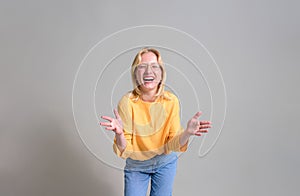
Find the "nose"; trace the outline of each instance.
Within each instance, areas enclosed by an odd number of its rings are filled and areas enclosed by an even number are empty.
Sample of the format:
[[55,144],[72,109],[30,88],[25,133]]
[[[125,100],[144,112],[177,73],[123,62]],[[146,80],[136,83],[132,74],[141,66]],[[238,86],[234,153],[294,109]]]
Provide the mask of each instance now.
[[152,70],[151,65],[147,65],[146,68],[145,73],[152,73]]

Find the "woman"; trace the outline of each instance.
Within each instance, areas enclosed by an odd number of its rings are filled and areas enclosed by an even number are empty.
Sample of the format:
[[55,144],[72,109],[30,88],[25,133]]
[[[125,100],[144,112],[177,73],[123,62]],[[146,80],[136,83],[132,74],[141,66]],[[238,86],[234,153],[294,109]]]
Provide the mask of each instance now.
[[201,136],[202,133],[206,133],[211,126],[211,121],[197,121],[202,112],[197,112],[188,122],[185,131],[180,124],[179,102],[176,96],[170,92],[164,90],[166,75],[165,69],[160,54],[156,49],[150,48],[144,48],[136,55],[131,68],[132,80],[134,88],[132,91],[123,96],[118,105],[118,110],[114,109],[115,118],[104,116],[100,117],[110,122],[100,122],[100,124],[115,133],[115,138],[113,148],[115,153],[120,157],[126,159],[126,165],[124,169],[125,186],[124,190],[125,196],[141,196],[146,195],[150,178],[151,180],[150,196],[168,196],[172,195],[172,189],[176,170],[177,160],[177,156],[174,152],[183,152],[187,150],[188,141],[191,135]]

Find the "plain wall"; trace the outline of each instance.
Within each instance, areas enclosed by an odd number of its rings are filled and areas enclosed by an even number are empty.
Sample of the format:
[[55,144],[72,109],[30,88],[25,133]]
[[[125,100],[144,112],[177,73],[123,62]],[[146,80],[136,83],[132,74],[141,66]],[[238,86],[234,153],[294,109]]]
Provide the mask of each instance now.
[[[188,33],[201,42],[213,57],[223,78],[226,89],[226,101],[222,89],[216,90],[224,104],[216,105],[215,111],[220,111],[219,116],[225,115],[225,122],[223,127],[221,118],[216,119],[211,135],[217,136],[218,131],[222,130],[215,146],[203,158],[198,155],[200,144],[204,138],[194,138],[189,150],[180,157],[174,187],[174,195],[248,196],[257,195],[299,195],[300,165],[299,131],[298,120],[300,116],[299,67],[300,36],[299,16],[299,2],[295,1],[162,1],[76,1],[64,0],[58,1],[15,0],[0,2],[0,58],[1,67],[0,126],[0,196],[77,195],[123,195],[123,174],[120,166],[125,163],[114,155],[110,144],[113,134],[105,133],[100,127],[96,128],[98,123],[93,110],[89,115],[78,115],[77,120],[86,119],[82,126],[91,126],[89,130],[78,130],[73,117],[72,96],[74,82],[80,65],[91,48],[101,40],[115,32],[125,28],[143,25],[158,25],[176,28]],[[191,85],[179,86],[185,81],[181,75],[169,66],[168,81],[180,97],[182,109],[182,125],[185,127],[187,121],[197,109],[196,101],[199,100],[200,109],[204,111],[205,118],[209,118],[213,111],[204,80],[199,73],[199,84],[195,84],[195,88],[200,98],[191,95]],[[117,86],[111,99],[111,86],[107,86],[110,77],[102,77],[96,91],[96,115],[112,115],[112,111],[121,95],[132,87],[129,75],[125,73],[123,87]],[[136,37],[149,45],[156,37],[165,46],[173,48],[172,43],[164,43],[164,36],[144,37]],[[136,50],[132,50],[115,60],[130,65]],[[117,42],[104,49],[108,55],[117,55],[120,49]],[[176,63],[184,58],[176,59],[174,53],[163,50],[166,58],[176,68]],[[90,107],[94,100],[87,98],[83,105],[77,106],[83,110]],[[119,168],[110,165],[114,159]],[[81,138],[88,134],[85,144]],[[174,36],[174,43],[182,41]],[[99,71],[107,60],[99,64]],[[85,91],[75,91],[80,95],[84,95]],[[178,66],[182,73],[187,69]],[[108,73],[120,70],[116,67]],[[89,142],[95,145],[88,149]],[[188,47],[183,52],[188,55]],[[214,77],[213,73],[203,73]],[[84,123],[93,121],[93,125]]]

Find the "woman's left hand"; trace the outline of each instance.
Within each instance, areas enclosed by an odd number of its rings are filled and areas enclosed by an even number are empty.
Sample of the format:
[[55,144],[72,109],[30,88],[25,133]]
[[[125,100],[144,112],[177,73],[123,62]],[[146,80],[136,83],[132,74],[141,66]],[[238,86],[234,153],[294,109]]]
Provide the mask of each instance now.
[[206,133],[208,132],[208,128],[211,128],[211,122],[209,121],[200,121],[197,119],[201,116],[202,112],[197,112],[188,122],[186,131],[191,135],[201,136],[202,133]]

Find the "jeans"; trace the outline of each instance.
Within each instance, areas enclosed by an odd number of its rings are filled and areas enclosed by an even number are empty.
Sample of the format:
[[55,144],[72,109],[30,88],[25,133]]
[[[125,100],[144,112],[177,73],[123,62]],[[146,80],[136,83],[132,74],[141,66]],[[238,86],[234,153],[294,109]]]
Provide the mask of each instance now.
[[145,196],[147,192],[148,188],[149,181],[151,178],[151,187],[150,196],[172,196],[172,189],[177,166],[177,160],[178,158],[176,153],[173,152],[167,155],[163,154],[162,155],[158,155],[148,160],[142,161],[135,160],[128,158],[126,160],[126,165],[124,171],[124,175],[125,185],[124,192],[125,196]]

